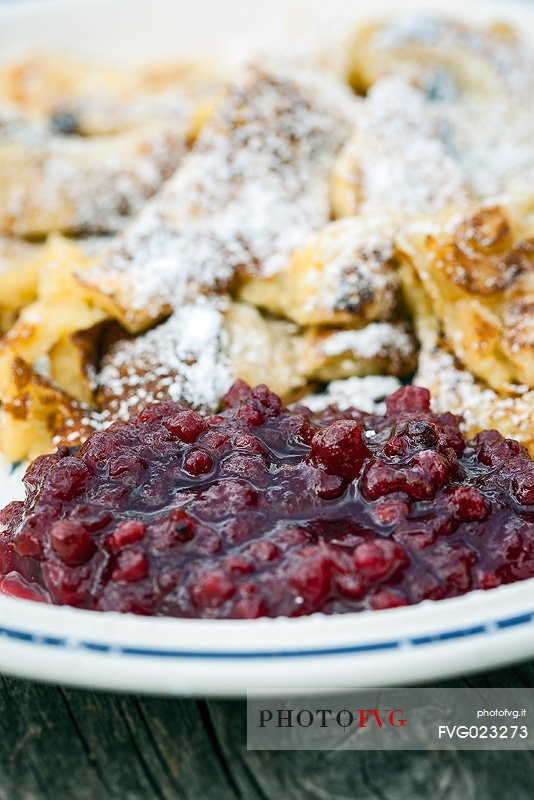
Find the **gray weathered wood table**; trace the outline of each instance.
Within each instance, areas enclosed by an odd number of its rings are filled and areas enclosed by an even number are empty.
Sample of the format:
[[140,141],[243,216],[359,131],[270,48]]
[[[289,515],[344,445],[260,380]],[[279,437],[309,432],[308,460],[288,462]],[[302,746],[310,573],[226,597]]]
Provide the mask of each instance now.
[[[153,800],[275,800],[428,800],[532,800],[534,796],[534,752],[447,753],[393,752],[344,753],[328,752],[247,752],[245,738],[245,702],[154,698],[99,693],[50,686],[0,677],[0,800]],[[534,686],[534,663],[454,681],[445,685],[504,686]]]

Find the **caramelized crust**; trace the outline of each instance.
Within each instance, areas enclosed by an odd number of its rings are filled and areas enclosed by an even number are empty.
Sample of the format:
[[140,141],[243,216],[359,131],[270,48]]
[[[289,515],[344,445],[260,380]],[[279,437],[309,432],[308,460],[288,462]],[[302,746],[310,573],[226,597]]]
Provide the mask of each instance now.
[[355,217],[331,223],[318,234],[312,237],[294,253],[287,268],[270,279],[251,279],[241,286],[239,292],[243,300],[288,318],[301,325],[360,326],[370,321],[390,318],[396,308],[398,284],[395,268],[394,253],[395,220],[386,214],[368,217]]
[[226,354],[228,341],[224,325],[224,303],[212,303],[201,299],[179,309],[166,321],[146,333],[134,338],[125,338],[119,341],[105,354],[96,380],[98,405],[106,422],[128,418],[146,405],[168,397],[187,405],[206,410],[215,410],[220,400],[231,384],[232,379]]
[[400,247],[415,269],[431,303],[433,312],[442,326],[445,337],[456,357],[475,375],[499,391],[514,391],[512,384],[534,385],[534,201],[528,198],[520,204],[472,206],[437,217],[411,223],[400,238]]
[[455,342],[444,339],[442,326],[434,311],[434,305],[427,291],[428,284],[423,284],[411,261],[406,260],[402,263],[399,273],[407,306],[413,316],[416,333],[421,344],[417,370],[413,382],[430,390],[434,408],[439,411],[457,414],[463,419],[462,426],[468,438],[483,430],[496,429],[503,435],[520,441],[525,446],[534,457],[534,391],[525,385],[507,384],[500,390],[493,388],[466,368],[451,350]]
[[10,365],[8,374],[4,381],[3,402],[0,408],[0,449],[9,461],[16,462],[55,450],[56,444],[54,437],[59,436],[62,442],[74,446],[86,439],[93,429],[87,410],[78,404],[44,377],[36,373],[21,358],[16,358]]

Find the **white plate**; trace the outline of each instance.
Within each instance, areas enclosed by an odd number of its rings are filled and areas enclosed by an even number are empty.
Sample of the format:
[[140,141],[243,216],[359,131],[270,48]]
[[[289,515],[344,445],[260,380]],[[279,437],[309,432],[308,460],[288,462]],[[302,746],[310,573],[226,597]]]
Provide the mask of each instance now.
[[[241,695],[249,688],[263,688],[268,692],[281,688],[398,685],[491,668],[534,656],[534,579],[486,592],[475,591],[464,597],[389,611],[306,618],[250,621],[193,621],[94,613],[0,597],[0,672],[82,686],[166,694]],[[434,2],[376,0],[371,4],[334,0],[271,0],[267,3],[243,0],[103,0],[28,2],[0,5],[0,57],[29,47],[52,48],[125,61],[220,53],[224,57],[283,42],[294,45],[297,30],[302,41],[324,40],[369,16],[424,7],[459,14],[472,20],[509,19],[534,40],[534,6],[476,0],[441,0]]]

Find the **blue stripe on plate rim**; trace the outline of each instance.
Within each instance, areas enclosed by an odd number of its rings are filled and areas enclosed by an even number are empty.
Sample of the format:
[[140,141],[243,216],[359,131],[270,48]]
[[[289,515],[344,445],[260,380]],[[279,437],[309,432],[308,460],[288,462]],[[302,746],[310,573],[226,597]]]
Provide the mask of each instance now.
[[75,649],[88,651],[94,653],[155,658],[198,659],[249,659],[292,658],[345,655],[360,653],[398,649],[407,646],[426,646],[458,639],[463,639],[523,625],[534,622],[534,611],[482,624],[422,636],[359,644],[297,650],[293,649],[277,649],[262,651],[214,651],[166,649],[120,645],[79,640],[63,637],[46,636],[26,631],[0,626],[0,636],[27,644],[60,648],[71,650]]

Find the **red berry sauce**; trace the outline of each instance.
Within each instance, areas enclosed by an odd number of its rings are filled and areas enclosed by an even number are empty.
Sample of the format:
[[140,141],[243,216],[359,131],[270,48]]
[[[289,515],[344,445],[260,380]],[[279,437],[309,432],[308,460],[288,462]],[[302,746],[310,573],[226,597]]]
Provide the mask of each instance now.
[[462,594],[476,588],[485,589],[534,576],[534,463],[521,445],[490,430],[465,443],[454,415],[431,413],[428,391],[409,385],[388,398],[385,417],[332,408],[315,415],[303,407],[290,411],[264,385],[251,389],[239,381],[229,392],[222,413],[208,418],[169,402],[149,407],[129,421],[95,434],[79,450],[64,449],[36,460],[25,475],[26,501],[10,503],[0,514],[0,571],[3,590],[9,594],[91,609],[186,617],[239,618],[382,609]]

